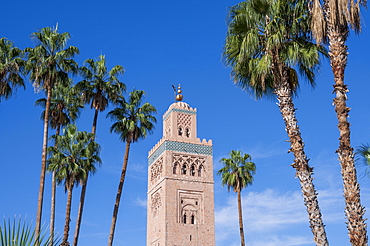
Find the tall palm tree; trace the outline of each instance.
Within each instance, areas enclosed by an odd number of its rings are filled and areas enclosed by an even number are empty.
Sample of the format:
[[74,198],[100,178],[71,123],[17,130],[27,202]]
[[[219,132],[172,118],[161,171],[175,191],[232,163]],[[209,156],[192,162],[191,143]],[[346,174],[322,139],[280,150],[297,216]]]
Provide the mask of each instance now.
[[253,175],[255,174],[256,168],[255,163],[251,162],[251,156],[248,154],[244,154],[240,151],[232,150],[229,154],[230,158],[222,158],[221,161],[223,163],[224,167],[220,169],[216,174],[221,175],[222,179],[222,186],[227,185],[229,192],[231,187],[235,193],[236,191],[238,198],[238,202],[239,224],[240,229],[241,245],[244,246],[245,242],[244,234],[242,213],[241,196],[241,191],[253,182]]
[[293,97],[299,85],[298,74],[294,68],[298,68],[301,75],[314,85],[315,71],[319,65],[320,57],[319,52],[325,54],[324,48],[311,43],[307,15],[307,5],[301,0],[252,0],[235,5],[230,10],[230,21],[228,25],[228,32],[224,49],[224,56],[227,65],[232,68],[232,74],[235,83],[251,93],[257,98],[264,96],[276,96],[279,108],[283,118],[291,147],[289,151],[294,153],[294,161],[292,165],[296,170],[296,176],[299,180],[308,214],[311,229],[316,245],[328,245],[326,234],[317,198],[317,194],[312,179],[313,169],[309,166],[307,157],[304,150],[304,145],[295,112]]
[[[95,138],[96,134],[97,121],[99,112],[103,111],[107,108],[109,103],[115,103],[120,97],[125,89],[125,84],[119,81],[118,76],[124,74],[124,68],[119,65],[114,66],[109,72],[107,68],[105,56],[101,55],[98,59],[88,59],[84,62],[84,66],[79,69],[84,80],[76,84],[76,87],[81,91],[83,99],[87,104],[90,103],[92,108],[95,110],[92,127],[93,138]],[[88,179],[86,179],[82,186],[79,207],[74,237],[73,246],[77,246],[84,204]]]
[[[53,89],[52,97],[50,105],[49,118],[49,123],[51,128],[55,130],[55,135],[60,135],[61,128],[71,123],[75,123],[80,114],[80,109],[84,107],[80,99],[78,91],[73,87],[71,85],[71,79],[68,84],[64,84],[58,83]],[[50,236],[52,242],[54,238],[55,210],[56,187],[55,172],[52,172],[52,181],[51,200],[50,229]],[[47,99],[43,98],[36,101],[35,105],[39,105],[45,108]],[[45,115],[45,109],[42,113],[41,118],[44,119]]]
[[68,241],[71,209],[72,195],[73,187],[84,181],[89,172],[94,172],[96,169],[94,164],[102,162],[99,156],[100,147],[92,138],[92,133],[83,132],[77,131],[77,126],[70,124],[64,129],[64,135],[54,135],[53,138],[55,142],[55,147],[49,147],[48,150],[51,156],[48,160],[48,170],[55,172],[55,177],[58,184],[64,182],[65,191],[68,192],[66,208],[66,214],[64,230],[64,234],[61,246],[69,246]]
[[360,6],[366,6],[366,0],[322,0],[322,4],[319,0],[310,0],[308,3],[312,18],[312,27],[313,33],[318,42],[325,41],[329,41],[329,49],[330,63],[334,77],[334,91],[335,97],[333,101],[334,107],[338,121],[339,139],[339,147],[336,151],[338,155],[338,159],[340,163],[342,176],[345,202],[345,213],[348,221],[347,226],[349,238],[352,245],[361,246],[368,244],[367,231],[364,216],[365,210],[360,201],[360,187],[357,178],[355,165],[354,152],[350,140],[350,124],[348,120],[348,116],[350,109],[346,103],[347,99],[348,87],[344,82],[344,74],[347,64],[348,52],[348,48],[346,44],[350,29],[354,30],[357,34],[361,31],[360,12]]
[[68,72],[77,73],[77,65],[72,58],[79,53],[78,47],[70,46],[66,46],[71,34],[67,33],[58,33],[58,27],[54,28],[46,27],[32,34],[32,38],[37,41],[37,46],[33,48],[27,48],[24,50],[28,53],[26,69],[30,74],[30,78],[33,82],[35,89],[41,89],[45,91],[47,95],[46,99],[44,123],[42,153],[42,160],[38,198],[38,202],[36,220],[36,235],[39,235],[41,224],[45,177],[47,153],[47,148],[49,121],[49,114],[53,87],[57,84],[68,80]]
[[11,41],[5,38],[1,38],[0,41],[0,103],[2,98],[7,99],[13,94],[13,89],[20,87],[25,87],[24,81],[22,77],[24,66],[24,60],[20,57],[22,56],[22,52],[19,48],[15,47]]
[[126,145],[122,170],[114,207],[112,220],[108,242],[108,246],[112,246],[113,242],[115,228],[121,196],[126,173],[131,142],[132,143],[136,142],[140,139],[144,139],[148,133],[152,133],[156,119],[153,115],[156,111],[155,107],[147,102],[143,103],[144,95],[144,91],[140,90],[134,90],[129,95],[129,100],[127,101],[123,98],[117,102],[118,107],[108,113],[107,117],[110,117],[114,122],[109,131],[119,134],[121,142],[126,142]]

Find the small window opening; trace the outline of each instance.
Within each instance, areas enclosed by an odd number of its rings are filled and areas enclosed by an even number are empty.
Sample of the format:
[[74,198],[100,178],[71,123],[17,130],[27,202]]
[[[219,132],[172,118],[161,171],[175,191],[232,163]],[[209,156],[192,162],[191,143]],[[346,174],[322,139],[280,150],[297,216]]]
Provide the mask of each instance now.
[[193,214],[191,217],[191,224],[195,224],[195,216]]
[[183,131],[182,127],[179,127],[178,131],[178,135],[181,136],[182,136],[183,132]]
[[184,214],[183,217],[183,223],[186,224],[186,214]]
[[203,169],[202,171],[203,167],[202,165],[201,165],[198,170],[198,176],[201,177],[202,177],[203,173]]
[[185,132],[186,137],[190,137],[190,130],[191,129],[187,128],[186,127]]
[[175,164],[173,168],[173,174],[177,174],[178,164]]
[[190,172],[191,176],[195,176],[195,166],[193,165],[192,164]]
[[185,163],[182,167],[182,174],[185,175],[186,175],[187,170],[185,169],[187,169]]
[[198,205],[198,201],[197,202],[196,200],[195,205]]
[[190,241],[192,241],[192,235],[190,235]]

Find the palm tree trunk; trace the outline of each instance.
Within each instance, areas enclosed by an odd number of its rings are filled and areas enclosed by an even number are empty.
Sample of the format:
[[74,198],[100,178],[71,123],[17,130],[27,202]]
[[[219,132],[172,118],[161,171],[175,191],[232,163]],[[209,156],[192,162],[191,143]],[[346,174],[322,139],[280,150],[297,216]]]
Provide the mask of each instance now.
[[46,167],[47,147],[48,135],[49,117],[50,103],[52,95],[52,89],[49,87],[47,91],[47,98],[45,110],[44,123],[43,135],[42,156],[42,162],[40,178],[40,183],[38,197],[38,202],[36,219],[35,234],[37,241],[40,235],[41,226],[42,210],[43,205],[44,189],[45,179]]
[[92,132],[94,135],[94,139],[92,140],[95,140],[95,137],[97,125],[98,113],[99,113],[98,109],[95,109],[94,117],[93,119]]
[[348,31],[345,27],[338,25],[335,26],[330,23],[328,26],[329,48],[330,62],[334,77],[334,91],[335,95],[334,102],[335,111],[338,119],[338,127],[340,135],[339,140],[339,147],[337,151],[341,169],[345,202],[345,213],[348,221],[347,226],[350,243],[355,246],[364,246],[368,245],[367,232],[365,220],[363,218],[365,210],[360,201],[360,186],[357,180],[356,170],[354,162],[354,156],[353,149],[350,142],[350,125],[348,121],[348,114],[351,109],[346,106],[348,88],[344,83],[344,73],[347,62],[347,47],[345,44],[347,37]]
[[114,235],[117,218],[120,201],[121,196],[127,168],[129,154],[130,146],[130,142],[128,141],[126,141],[126,147],[125,152],[123,165],[121,173],[120,182],[119,184],[115,202],[113,214],[108,241],[108,246],[112,246],[113,242]]
[[314,186],[312,176],[313,172],[313,168],[309,167],[307,158],[304,151],[304,146],[297,120],[295,114],[295,109],[292,98],[292,92],[287,81],[287,71],[283,71],[282,81],[278,83],[275,89],[278,99],[278,105],[283,118],[290,143],[291,148],[288,152],[293,152],[294,156],[294,162],[292,165],[296,170],[296,176],[299,179],[305,204],[309,219],[310,227],[314,237],[314,240],[317,246],[327,246],[328,244],[324,225],[322,219],[322,217],[317,198],[317,193]]
[[83,184],[82,187],[81,191],[80,200],[78,211],[78,215],[77,216],[75,232],[74,237],[73,246],[77,246],[81,223],[82,219],[82,215],[83,211],[85,198],[86,192],[87,183],[88,179],[88,175],[87,173],[86,179]]
[[56,184],[55,177],[55,173],[53,170],[52,175],[52,181],[51,198],[51,207],[50,224],[50,240],[52,244],[54,240],[55,216],[55,207],[56,201],[55,203],[56,197]]
[[244,230],[243,227],[242,211],[241,198],[241,193],[239,189],[237,193],[238,197],[238,205],[239,221],[240,232],[241,242],[241,246],[245,246]]
[[[61,246],[69,246],[68,240],[70,227],[70,220],[71,210],[72,196],[73,184],[68,188],[68,192],[66,208],[66,213],[64,230],[64,234]],[[68,182],[67,180],[66,182]]]
[[[56,184],[55,177],[55,173],[53,170],[52,175],[52,180],[51,199],[51,205],[50,224],[50,240],[51,244],[53,244],[54,238],[55,217],[55,213],[56,193]],[[58,135],[60,134],[60,130],[61,126],[59,125],[58,124],[55,135],[59,136]],[[56,148],[56,144],[55,142],[55,146]]]
[[[82,218],[83,211],[85,198],[86,194],[87,184],[88,180],[88,176],[89,174],[87,172],[86,179],[82,185],[80,199],[78,211],[78,215],[77,215],[75,232],[74,237],[73,246],[77,246],[80,230]],[[94,134],[93,136],[93,140],[95,140],[96,131],[97,125],[98,113],[99,113],[98,109],[95,109],[94,118],[93,117],[92,133]]]

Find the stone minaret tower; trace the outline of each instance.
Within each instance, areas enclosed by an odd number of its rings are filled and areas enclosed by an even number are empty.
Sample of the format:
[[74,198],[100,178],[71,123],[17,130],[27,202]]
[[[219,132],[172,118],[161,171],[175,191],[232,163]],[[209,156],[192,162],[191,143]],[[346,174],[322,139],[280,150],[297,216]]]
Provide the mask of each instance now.
[[191,108],[187,103],[181,102],[182,98],[180,87],[179,88],[176,102],[171,105],[163,117],[163,137],[149,153],[148,182],[147,229],[147,246],[215,246],[214,223],[214,190],[212,148],[212,141],[201,140],[197,138],[196,127],[196,109]]

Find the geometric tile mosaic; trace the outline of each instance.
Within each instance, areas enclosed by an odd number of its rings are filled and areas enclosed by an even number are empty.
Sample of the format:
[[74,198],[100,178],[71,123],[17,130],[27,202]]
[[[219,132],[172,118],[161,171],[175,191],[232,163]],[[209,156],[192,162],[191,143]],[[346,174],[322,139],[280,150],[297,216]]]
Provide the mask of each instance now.
[[171,141],[164,141],[158,148],[148,159],[148,165],[151,165],[163,152],[167,150],[170,151],[177,151],[187,153],[199,154],[212,156],[212,146],[207,146],[205,145],[188,143]]
[[194,111],[187,110],[174,108],[170,110],[167,114],[163,116],[163,120],[164,120],[169,116],[172,111],[177,112],[188,114],[196,114],[194,115],[198,114]]

